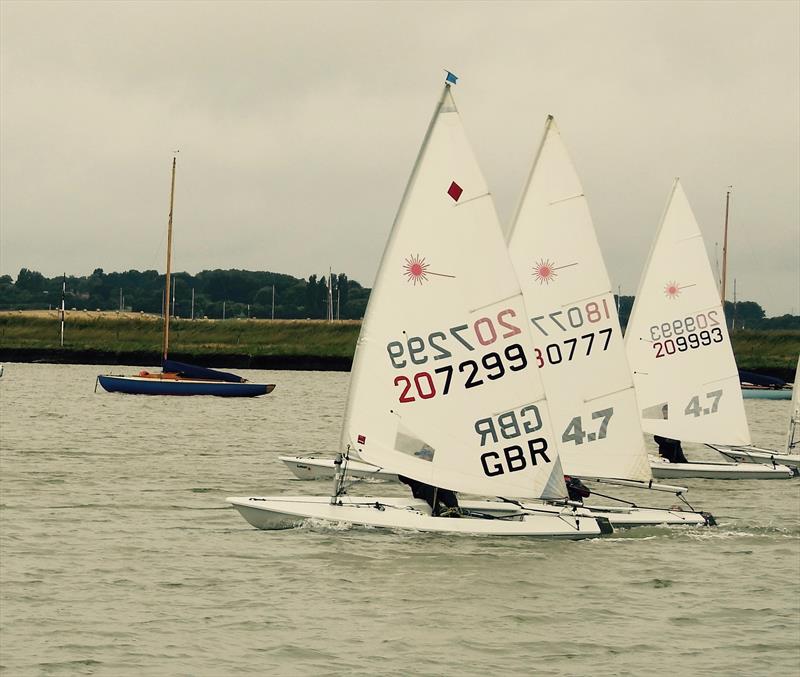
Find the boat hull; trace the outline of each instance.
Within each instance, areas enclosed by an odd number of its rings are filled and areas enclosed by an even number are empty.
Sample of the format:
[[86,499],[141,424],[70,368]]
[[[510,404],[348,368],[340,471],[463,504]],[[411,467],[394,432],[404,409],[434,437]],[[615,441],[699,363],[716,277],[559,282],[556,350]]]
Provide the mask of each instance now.
[[758,479],[790,479],[794,474],[791,468],[783,465],[774,465],[747,463],[672,463],[651,459],[650,464],[653,477],[661,479],[700,478],[708,479],[729,480]]
[[129,394],[154,395],[188,396],[207,395],[225,397],[254,397],[268,394],[274,390],[275,384],[240,383],[220,381],[208,381],[192,379],[162,379],[149,377],[99,375],[98,381],[105,391]]
[[711,447],[727,457],[735,459],[740,462],[762,464],[770,465],[775,464],[788,466],[796,469],[800,469],[800,454],[788,454],[766,449],[755,447],[725,447],[715,445]]
[[[615,507],[586,504],[582,507],[576,508],[576,514],[592,518],[607,518],[613,528],[627,528],[647,526],[703,526],[715,524],[714,517],[707,513],[678,509],[641,508],[632,506]],[[516,506],[502,501],[475,501],[463,500],[458,502],[463,509],[497,516],[514,515]],[[557,504],[523,502],[522,507],[537,512],[547,512],[558,515],[565,508]]]
[[[280,460],[287,466],[298,479],[305,480],[332,479],[336,473],[336,466],[333,459],[291,456],[279,456]],[[399,478],[396,473],[390,472],[373,465],[358,461],[348,460],[347,465],[347,475],[353,477],[395,481]]]
[[258,529],[271,530],[297,527],[309,521],[319,521],[338,524],[344,523],[356,526],[455,535],[509,536],[566,539],[579,539],[595,537],[613,531],[606,520],[577,515],[570,509],[563,509],[557,513],[530,513],[517,510],[507,517],[456,518],[434,517],[426,502],[416,499],[405,500],[392,497],[341,497],[332,505],[329,497],[291,496],[270,497],[232,497],[225,499],[237,509],[247,522]]
[[792,398],[792,389],[786,389],[754,388],[742,388],[742,395],[744,399],[759,399],[782,400],[788,400]]
[[[587,517],[606,517],[614,528],[628,528],[640,526],[703,526],[709,524],[709,516],[700,512],[676,509],[600,506],[587,505],[578,512]],[[333,459],[291,456],[279,456],[280,460],[284,462],[298,479],[307,480],[332,479],[337,471]],[[468,501],[460,500],[460,504],[463,508],[489,514],[495,516],[504,516],[519,513],[519,509],[507,502],[497,501]],[[369,464],[350,460],[347,464],[347,476],[379,480],[396,481],[398,475]],[[564,510],[562,506],[543,503],[525,503],[526,507],[532,510],[555,513]]]

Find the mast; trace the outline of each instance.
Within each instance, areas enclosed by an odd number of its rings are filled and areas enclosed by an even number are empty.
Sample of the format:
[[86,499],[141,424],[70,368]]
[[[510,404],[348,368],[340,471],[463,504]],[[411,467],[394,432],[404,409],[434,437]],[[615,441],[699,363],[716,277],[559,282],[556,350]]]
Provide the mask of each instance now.
[[64,343],[64,335],[65,313],[65,299],[66,277],[65,273],[64,273],[62,281],[61,309],[60,338],[60,346],[63,347]]
[[726,286],[727,264],[727,251],[728,231],[729,207],[730,197],[732,186],[729,186],[726,194],[726,201],[724,227],[724,232],[722,256],[721,298],[723,313],[724,315],[725,307]]
[[169,327],[170,311],[169,313],[172,243],[173,209],[176,166],[176,157],[173,155],[169,212],[168,221],[167,247],[164,304],[164,324],[163,341],[162,360],[167,360],[169,341]]

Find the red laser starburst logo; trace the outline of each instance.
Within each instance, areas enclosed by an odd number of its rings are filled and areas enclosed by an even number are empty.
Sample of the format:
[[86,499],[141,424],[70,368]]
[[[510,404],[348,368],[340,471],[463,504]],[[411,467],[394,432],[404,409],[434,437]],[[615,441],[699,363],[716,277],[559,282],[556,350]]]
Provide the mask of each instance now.
[[539,284],[549,284],[557,275],[555,265],[549,259],[540,259],[533,267],[533,276]]
[[407,277],[407,281],[411,282],[415,285],[422,284],[422,282],[427,280],[427,273],[429,266],[424,257],[422,258],[417,255],[406,257],[404,265],[405,276]]
[[403,266],[404,274],[409,282],[413,283],[415,286],[424,282],[428,281],[428,276],[437,276],[442,277],[453,278],[456,276],[441,273],[437,273],[430,270],[430,264],[426,261],[425,257],[421,257],[417,254],[411,255],[405,259]]
[[665,285],[664,292],[666,297],[671,300],[675,299],[679,296],[681,292],[681,288],[676,281],[670,281]]

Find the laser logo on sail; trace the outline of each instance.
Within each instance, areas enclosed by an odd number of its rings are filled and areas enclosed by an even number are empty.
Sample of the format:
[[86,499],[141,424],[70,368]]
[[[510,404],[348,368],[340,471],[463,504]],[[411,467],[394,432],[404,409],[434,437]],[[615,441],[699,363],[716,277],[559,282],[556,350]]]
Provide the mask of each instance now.
[[430,264],[426,261],[425,257],[421,257],[417,254],[411,255],[405,259],[403,269],[408,282],[412,282],[415,286],[429,280],[427,276],[431,275],[449,278],[454,278],[454,275],[433,272],[429,270]]
[[554,264],[549,260],[545,259],[541,259],[534,265],[533,272],[534,277],[539,284],[549,284],[557,275]]

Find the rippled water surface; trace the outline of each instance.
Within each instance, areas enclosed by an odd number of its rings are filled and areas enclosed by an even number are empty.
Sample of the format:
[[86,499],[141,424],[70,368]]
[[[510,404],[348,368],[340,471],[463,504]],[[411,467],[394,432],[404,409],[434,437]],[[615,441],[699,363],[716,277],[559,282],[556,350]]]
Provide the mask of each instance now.
[[[223,502],[226,496],[290,493],[326,494],[329,483],[294,481],[277,454],[335,451],[349,374],[302,372],[241,372],[251,378],[278,383],[273,395],[255,399],[151,398],[92,392],[98,367],[8,364],[0,385],[0,664],[7,675],[519,675],[795,675],[800,666],[800,480],[717,482],[688,479],[690,501],[716,514],[720,526],[712,529],[637,529],[594,540],[566,542],[421,535],[319,526],[276,532],[256,531]],[[754,442],[773,448],[783,445],[790,402],[746,401]],[[364,486],[364,493],[403,493],[403,487]],[[712,452],[690,448],[691,457],[714,459]]]

